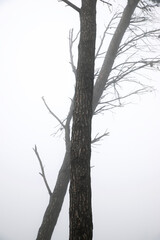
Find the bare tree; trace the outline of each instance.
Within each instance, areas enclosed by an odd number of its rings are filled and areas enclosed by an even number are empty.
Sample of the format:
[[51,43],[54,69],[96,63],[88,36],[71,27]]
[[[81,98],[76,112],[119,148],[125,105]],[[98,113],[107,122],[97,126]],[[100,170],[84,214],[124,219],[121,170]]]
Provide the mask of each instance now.
[[[41,168],[41,173],[50,196],[49,203],[46,210],[36,240],[50,240],[59,215],[70,178],[70,157],[71,159],[71,186],[70,190],[71,196],[70,198],[71,202],[70,217],[71,221],[70,230],[70,239],[78,239],[77,236],[81,236],[81,239],[92,239],[92,223],[90,187],[89,183],[90,175],[90,145],[91,141],[90,136],[91,130],[91,115],[113,108],[121,106],[124,99],[135,94],[143,93],[152,90],[147,85],[131,77],[134,73],[138,73],[141,69],[148,68],[152,69],[160,63],[160,58],[154,54],[150,57],[141,57],[139,47],[143,41],[143,47],[149,48],[148,39],[159,40],[160,29],[145,30],[136,25],[147,21],[148,15],[147,11],[156,5],[146,1],[134,0],[128,0],[126,7],[122,13],[117,13],[113,16],[106,29],[103,36],[96,53],[96,58],[102,57],[104,59],[101,67],[95,71],[95,83],[93,93],[93,104],[91,113],[91,107],[93,76],[93,69],[95,58],[93,54],[95,28],[95,9],[96,1],[83,0],[81,8],[76,6],[68,0],[61,0],[75,10],[80,16],[81,24],[78,63],[77,69],[73,60],[72,46],[79,35],[73,36],[73,31],[70,32],[70,62],[76,78],[76,90],[75,97],[73,97],[69,111],[65,121],[61,121],[48,106],[43,97],[43,102],[51,114],[59,123],[65,134],[65,138],[66,150],[62,166],[59,172],[54,190],[51,192],[46,179],[42,163],[36,147],[34,149],[36,155],[39,161]],[[110,30],[113,22],[116,23],[119,18],[120,20],[115,30],[107,51],[104,46],[105,38]],[[84,38],[89,41],[85,34],[89,31],[88,27],[93,28],[91,48],[87,48],[84,54]],[[138,87],[133,89],[129,92],[121,93],[120,88],[120,84],[133,84]],[[89,200],[89,208],[85,209],[84,202],[80,204],[78,199],[82,198],[82,189],[84,191]],[[91,142],[98,141],[109,133],[106,132],[101,135],[97,135]],[[73,114],[72,145],[70,138],[70,126]],[[138,16],[134,14],[136,8],[143,14]],[[86,27],[86,16],[88,17],[92,14],[88,25]],[[89,213],[89,224],[87,227],[87,220],[86,213]],[[75,190],[79,188],[78,192],[79,196],[77,196]],[[82,209],[84,210],[81,217],[79,214]],[[77,179],[75,176],[75,171],[77,171]],[[103,3],[110,4],[109,2],[103,1]],[[121,55],[127,57],[121,59]],[[79,73],[83,71],[84,75]],[[84,132],[86,128],[86,137]],[[78,186],[76,182],[81,183]],[[89,79],[87,83],[85,79]],[[86,158],[84,156],[87,151]],[[88,142],[85,148],[86,141]],[[83,187],[86,183],[86,188]],[[92,47],[92,53],[90,52]],[[73,219],[74,225],[72,224]]]

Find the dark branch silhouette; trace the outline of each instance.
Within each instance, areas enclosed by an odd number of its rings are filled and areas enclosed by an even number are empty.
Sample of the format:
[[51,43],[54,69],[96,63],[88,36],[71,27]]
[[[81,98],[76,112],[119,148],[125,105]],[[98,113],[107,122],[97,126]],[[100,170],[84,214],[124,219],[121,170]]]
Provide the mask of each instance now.
[[69,6],[72,7],[72,8],[80,13],[80,8],[79,8],[75,5],[69,1],[67,0],[58,0],[64,2]]

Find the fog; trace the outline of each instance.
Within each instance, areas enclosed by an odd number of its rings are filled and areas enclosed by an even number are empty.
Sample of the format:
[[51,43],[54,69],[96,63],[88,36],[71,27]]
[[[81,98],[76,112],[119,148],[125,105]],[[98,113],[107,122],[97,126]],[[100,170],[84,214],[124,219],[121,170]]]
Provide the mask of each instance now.
[[[38,161],[32,149],[36,143],[40,155],[43,161],[48,181],[52,190],[56,180],[58,171],[62,163],[65,149],[63,135],[61,131],[54,135],[58,128],[56,120],[49,114],[40,97],[44,96],[51,109],[63,120],[66,116],[73,92],[74,86],[74,77],[69,63],[68,32],[73,27],[78,30],[78,16],[74,11],[61,2],[50,0],[45,1],[39,0],[0,0],[0,107],[1,113],[0,136],[0,187],[1,191],[0,212],[0,240],[26,240],[35,239],[46,207],[49,199],[48,193],[39,174],[40,170]],[[159,70],[152,73],[152,84],[157,90],[140,97],[132,98],[126,106],[95,117],[93,121],[93,137],[98,133],[102,133],[107,129],[109,135],[96,145],[92,145],[92,187],[94,234],[94,239],[109,240],[160,240],[160,149],[159,145],[160,133],[160,95]],[[67,239],[69,223],[68,218],[68,207],[69,203],[67,195],[52,239]]]

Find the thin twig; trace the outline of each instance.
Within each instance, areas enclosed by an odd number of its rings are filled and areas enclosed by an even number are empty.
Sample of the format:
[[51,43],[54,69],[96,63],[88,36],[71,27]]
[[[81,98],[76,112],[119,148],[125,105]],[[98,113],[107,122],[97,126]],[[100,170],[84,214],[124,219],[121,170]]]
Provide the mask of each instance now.
[[99,132],[91,142],[92,144],[98,142],[99,141],[104,137],[109,136],[109,132],[105,131],[105,133],[101,135],[99,135]]
[[103,46],[104,42],[107,32],[111,27],[112,24],[114,20],[118,19],[118,16],[122,13],[115,13],[111,19],[110,20],[106,27],[104,32],[103,33],[99,46],[95,55],[95,59],[100,55],[104,54],[105,52],[106,54],[106,51],[102,53],[100,53],[101,49]]
[[79,31],[74,39],[73,38],[73,30],[72,28],[69,32],[69,48],[70,58],[70,62],[72,69],[73,72],[76,77],[76,69],[73,58],[73,45],[75,41],[76,41],[78,37],[80,32]]
[[112,4],[110,4],[110,3],[103,0],[100,0],[101,2],[106,4],[110,6],[112,6]]
[[65,130],[65,125],[63,123],[51,110],[47,104],[43,96],[42,99],[46,107],[53,117],[56,118],[56,119]]
[[43,165],[40,157],[37,149],[37,147],[35,144],[35,148],[34,146],[33,150],[35,153],[38,159],[40,165],[41,171],[41,173],[39,173],[42,177],[44,181],[46,187],[50,196],[52,195],[52,193],[49,186],[45,175],[44,166]]

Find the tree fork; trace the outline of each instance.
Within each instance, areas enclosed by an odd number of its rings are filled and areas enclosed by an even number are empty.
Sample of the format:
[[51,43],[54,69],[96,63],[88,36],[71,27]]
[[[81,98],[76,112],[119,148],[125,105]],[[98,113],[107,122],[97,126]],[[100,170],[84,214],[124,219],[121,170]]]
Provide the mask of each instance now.
[[93,228],[92,219],[91,192],[90,166],[91,148],[91,130],[92,108],[93,85],[94,79],[94,71],[95,51],[96,29],[96,0],[82,0],[82,6],[80,12],[80,38],[78,50],[78,63],[76,75],[75,100],[74,104],[72,132],[71,149],[70,157],[71,159],[70,191],[70,233],[69,240],[91,240]]

